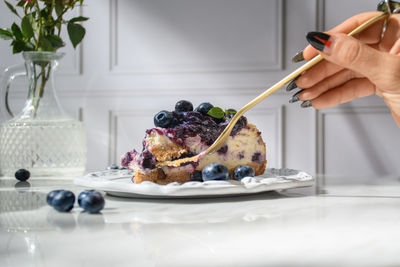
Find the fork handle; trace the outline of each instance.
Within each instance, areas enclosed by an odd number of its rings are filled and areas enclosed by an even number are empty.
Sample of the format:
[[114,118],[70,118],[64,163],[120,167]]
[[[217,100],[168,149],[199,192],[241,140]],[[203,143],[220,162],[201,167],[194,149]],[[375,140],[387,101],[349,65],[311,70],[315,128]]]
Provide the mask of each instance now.
[[[236,123],[243,114],[250,109],[275,92],[281,88],[286,84],[300,75],[305,71],[309,69],[324,59],[320,54],[311,60],[288,75],[251,101],[243,107],[238,111],[224,130],[211,146],[206,150],[207,155],[216,151],[224,144],[226,139],[229,135]],[[349,33],[348,36],[352,36],[356,34],[361,32],[372,24],[384,18],[388,17],[389,13],[387,12],[382,12],[382,13],[370,19],[359,26]]]

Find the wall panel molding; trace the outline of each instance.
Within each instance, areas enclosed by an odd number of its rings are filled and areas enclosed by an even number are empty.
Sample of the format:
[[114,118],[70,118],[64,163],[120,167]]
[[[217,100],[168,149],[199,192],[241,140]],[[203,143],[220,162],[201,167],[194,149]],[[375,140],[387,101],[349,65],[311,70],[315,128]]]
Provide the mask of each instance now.
[[352,115],[356,114],[360,115],[383,114],[391,115],[390,110],[385,106],[365,107],[366,106],[352,107],[337,107],[324,110],[320,110],[316,112],[316,133],[317,131],[316,140],[316,174],[327,175],[325,167],[326,161],[326,131],[325,129],[327,120],[330,116],[337,115]]
[[[276,25],[274,35],[269,39],[274,41],[274,46],[276,58],[274,62],[265,62],[259,61],[255,62],[249,61],[245,61],[232,63],[210,62],[203,64],[176,64],[172,62],[164,66],[155,65],[151,66],[146,64],[142,65],[138,64],[127,67],[121,66],[119,58],[123,52],[119,50],[119,38],[121,33],[119,29],[119,25],[118,21],[121,2],[120,0],[109,0],[110,10],[110,57],[109,61],[110,73],[115,74],[129,75],[136,74],[166,74],[189,73],[206,73],[211,72],[215,73],[220,72],[264,72],[274,70],[283,70],[284,52],[283,46],[284,34],[283,25],[284,15],[284,5],[282,0],[274,0],[275,4],[275,8],[272,12],[277,15]],[[132,58],[133,63],[138,59]]]

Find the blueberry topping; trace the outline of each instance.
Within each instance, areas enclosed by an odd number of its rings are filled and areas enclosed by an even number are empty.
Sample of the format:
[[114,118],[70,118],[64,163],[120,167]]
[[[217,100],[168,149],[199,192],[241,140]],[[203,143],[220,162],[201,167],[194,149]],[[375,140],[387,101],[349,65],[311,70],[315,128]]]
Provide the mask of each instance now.
[[240,180],[246,177],[254,177],[255,173],[254,169],[252,167],[245,165],[241,165],[236,168],[234,172],[234,175],[237,180]]
[[89,194],[93,192],[95,192],[95,190],[85,190],[81,192],[78,196],[78,205],[81,206],[82,199],[88,195]]
[[15,174],[15,178],[20,181],[25,181],[29,179],[30,177],[30,172],[28,170],[22,169],[18,169],[20,170],[17,170]]
[[203,103],[202,103],[196,108],[195,112],[196,111],[204,115],[207,115],[208,111],[214,107],[213,105],[207,102]]
[[64,191],[60,189],[58,190],[53,190],[48,193],[46,199],[48,205],[52,206],[52,202],[55,195],[62,191]]
[[171,112],[165,110],[158,112],[154,117],[154,123],[156,127],[167,128],[168,128],[170,124],[173,119],[173,116]]
[[53,206],[57,211],[66,212],[70,211],[73,207],[75,200],[75,196],[73,192],[66,190],[62,190],[56,194],[55,195],[52,200],[51,202],[51,206]]
[[181,100],[177,102],[175,106],[175,111],[178,112],[184,112],[193,111],[193,107],[192,103],[186,100]]
[[214,180],[227,180],[232,179],[232,177],[228,169],[225,165],[218,163],[214,163],[207,165],[202,171],[202,175],[203,181]]
[[[92,190],[86,192],[81,198],[80,203],[79,201],[79,206],[89,213],[97,213],[103,209],[105,204],[104,198],[100,192]],[[85,191],[81,193],[81,194],[85,192]]]
[[107,170],[118,170],[119,168],[120,167],[114,164],[113,164],[109,166],[108,165]]

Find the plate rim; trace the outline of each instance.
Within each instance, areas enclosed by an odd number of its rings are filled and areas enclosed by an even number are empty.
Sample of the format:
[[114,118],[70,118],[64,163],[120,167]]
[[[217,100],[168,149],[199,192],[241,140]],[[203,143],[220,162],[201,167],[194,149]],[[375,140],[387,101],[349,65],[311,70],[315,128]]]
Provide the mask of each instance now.
[[[127,179],[131,180],[131,176],[126,175],[111,179],[99,178],[99,181],[95,181],[96,178],[89,176],[98,173],[117,173],[117,171],[106,170],[102,171],[88,173],[88,174],[74,179],[74,184],[103,191],[112,196],[118,197],[135,198],[195,198],[218,197],[223,197],[254,194],[271,191],[281,190],[294,188],[309,187],[315,185],[315,177],[304,171],[287,168],[267,168],[264,174],[253,178],[248,177],[243,179],[253,181],[248,183],[233,180],[229,181],[188,182],[183,184],[173,183],[162,185],[147,181],[143,183],[139,184],[130,183],[128,187],[126,181]],[[298,172],[294,175],[273,175],[268,171],[284,171],[282,170]],[[268,179],[275,179],[276,181],[268,184],[264,182]],[[117,187],[123,184],[125,188]],[[263,175],[269,175],[264,178]],[[200,192],[193,193],[197,190]],[[301,179],[298,175],[302,175]]]

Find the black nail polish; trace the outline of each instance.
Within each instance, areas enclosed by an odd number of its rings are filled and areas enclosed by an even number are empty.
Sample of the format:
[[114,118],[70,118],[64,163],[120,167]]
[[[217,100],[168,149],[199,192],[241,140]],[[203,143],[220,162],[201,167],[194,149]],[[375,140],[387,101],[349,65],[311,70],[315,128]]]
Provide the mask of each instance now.
[[294,63],[297,63],[305,60],[303,55],[303,51],[304,50],[300,51],[297,53],[296,54],[292,59],[293,64]]
[[316,49],[320,51],[323,51],[325,47],[330,47],[332,43],[329,39],[330,39],[330,35],[320,32],[309,32],[306,37],[307,41]]
[[307,108],[312,106],[311,100],[307,100],[305,101],[301,104],[302,109],[303,108]]
[[291,81],[289,83],[286,88],[286,91],[290,91],[296,88],[297,88],[296,80],[297,82],[297,79],[301,76],[299,76],[297,77]]
[[299,95],[303,90],[301,90],[299,91],[293,95],[291,99],[290,98],[289,103],[293,103],[298,101],[300,100]]

